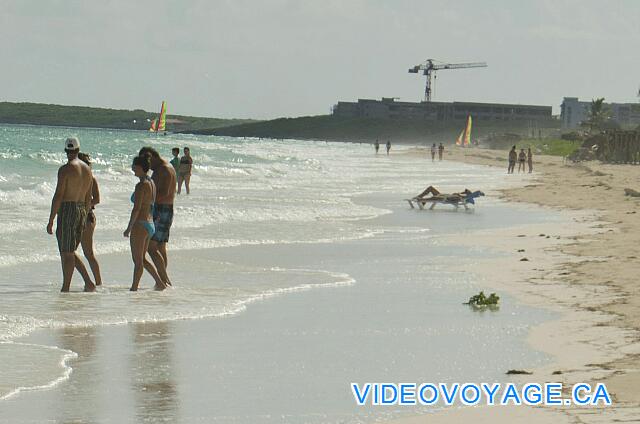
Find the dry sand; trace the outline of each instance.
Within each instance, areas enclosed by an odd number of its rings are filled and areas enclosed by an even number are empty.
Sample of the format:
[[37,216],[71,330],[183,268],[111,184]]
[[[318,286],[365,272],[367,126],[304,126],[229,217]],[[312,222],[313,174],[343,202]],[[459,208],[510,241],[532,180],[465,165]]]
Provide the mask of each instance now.
[[[640,292],[638,278],[640,271],[640,248],[637,241],[640,230],[640,197],[625,196],[624,188],[640,189],[640,166],[602,164],[595,162],[577,163],[565,162],[562,157],[534,156],[534,179],[522,175],[506,173],[506,151],[449,148],[445,159],[469,163],[503,167],[506,178],[523,181],[523,185],[487,195],[498,196],[507,201],[531,203],[565,212],[574,225],[545,224],[477,234],[472,243],[512,254],[485,263],[477,270],[485,287],[498,291],[507,291],[523,302],[560,312],[560,318],[532,329],[528,340],[534,348],[552,354],[553,364],[532,370],[533,375],[511,376],[509,380],[519,384],[526,382],[562,382],[565,388],[579,382],[604,382],[613,398],[613,405],[608,407],[484,407],[453,409],[444,412],[394,421],[399,424],[475,422],[479,423],[583,423],[640,422]],[[427,150],[417,148],[410,153],[427,156]]]

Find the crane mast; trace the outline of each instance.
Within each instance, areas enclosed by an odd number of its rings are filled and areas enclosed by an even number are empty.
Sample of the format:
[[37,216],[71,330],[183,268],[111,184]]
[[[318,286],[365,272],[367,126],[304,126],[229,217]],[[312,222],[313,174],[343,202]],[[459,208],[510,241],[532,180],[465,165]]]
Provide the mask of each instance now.
[[432,93],[432,74],[435,80],[435,72],[439,70],[452,69],[487,67],[487,63],[483,62],[461,63],[456,64],[446,63],[434,63],[435,59],[427,59],[425,63],[414,66],[407,71],[410,73],[418,73],[421,71],[426,77],[425,96],[423,101],[429,102],[431,101]]

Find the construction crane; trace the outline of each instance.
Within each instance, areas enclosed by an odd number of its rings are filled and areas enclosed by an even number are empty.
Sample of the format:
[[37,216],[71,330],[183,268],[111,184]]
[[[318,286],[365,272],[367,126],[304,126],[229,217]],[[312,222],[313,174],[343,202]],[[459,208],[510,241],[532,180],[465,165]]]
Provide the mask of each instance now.
[[453,64],[447,63],[442,63],[436,64],[434,59],[427,59],[425,63],[414,66],[407,71],[410,73],[417,73],[421,70],[426,77],[425,98],[423,99],[427,102],[431,102],[432,86],[432,74],[434,78],[436,78],[435,72],[439,70],[450,69],[472,68],[487,67],[486,62],[464,63]]

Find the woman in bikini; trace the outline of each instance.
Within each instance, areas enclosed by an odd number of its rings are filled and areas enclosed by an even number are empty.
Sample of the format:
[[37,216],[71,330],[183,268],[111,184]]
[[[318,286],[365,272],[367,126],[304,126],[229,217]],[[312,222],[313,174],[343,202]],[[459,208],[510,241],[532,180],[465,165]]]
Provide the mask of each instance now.
[[[96,179],[92,176],[93,180],[90,209],[89,209],[85,226],[82,233],[81,244],[85,258],[86,258],[90,265],[91,270],[94,276],[95,285],[99,287],[102,283],[99,264],[95,256],[93,245],[93,236],[96,225],[96,218],[93,211],[96,205],[100,203],[100,196],[98,184]],[[91,168],[91,162],[90,157],[88,154],[80,152],[77,157]]]
[[153,264],[146,259],[145,255],[147,251],[150,239],[154,233],[155,229],[152,218],[152,212],[155,199],[156,190],[155,185],[151,179],[147,174],[150,167],[150,157],[147,155],[134,157],[132,168],[132,172],[141,180],[136,186],[131,198],[134,205],[128,226],[123,235],[130,238],[130,244],[134,266],[133,281],[130,291],[137,291],[140,279],[145,268],[155,281],[154,290],[164,290],[166,286],[159,276],[157,271]]
[[518,173],[522,172],[521,171],[521,169],[524,174],[525,170],[525,164],[527,157],[525,152],[522,148],[518,156]]
[[188,147],[184,147],[184,156],[181,156],[178,171],[178,188],[177,193],[180,194],[181,193],[182,183],[184,182],[186,190],[187,196],[190,192],[190,179],[192,170],[193,160],[190,154],[190,150]]

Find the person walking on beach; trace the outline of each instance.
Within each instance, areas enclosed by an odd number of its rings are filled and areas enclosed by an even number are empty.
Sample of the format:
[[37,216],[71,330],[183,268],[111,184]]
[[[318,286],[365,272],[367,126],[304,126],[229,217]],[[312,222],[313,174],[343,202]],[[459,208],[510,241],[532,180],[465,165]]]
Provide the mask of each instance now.
[[62,292],[68,292],[75,267],[84,279],[84,291],[89,292],[97,290],[91,279],[81,259],[75,252],[81,242],[83,232],[86,223],[87,211],[90,207],[92,196],[92,177],[91,168],[77,158],[81,148],[79,141],[76,137],[70,137],[65,140],[64,149],[67,156],[68,163],[59,168],[55,193],[52,199],[51,208],[47,229],[47,234],[53,234],[53,220],[57,217],[56,236],[62,264],[63,279]]
[[519,164],[518,165],[518,172],[520,173],[521,169],[524,174],[525,170],[526,154],[523,148],[522,148],[519,154],[518,159]]
[[514,172],[515,166],[517,160],[517,156],[516,147],[515,144],[510,151],[508,157],[508,163],[509,161],[508,168],[508,173],[511,174]]
[[[93,244],[93,236],[96,225],[96,218],[94,212],[95,206],[100,203],[100,198],[99,187],[95,176],[92,176],[92,183],[90,207],[88,209],[87,217],[81,240],[81,245],[83,253],[89,264],[94,277],[95,285],[98,286],[102,285],[100,267],[95,255]],[[92,167],[90,157],[88,154],[80,152],[77,157],[83,162],[88,165],[91,170]]]
[[129,237],[134,268],[132,285],[129,291],[137,291],[144,268],[152,276],[155,282],[154,290],[164,290],[166,286],[155,267],[145,258],[151,238],[155,232],[152,215],[156,194],[156,187],[153,181],[147,174],[150,168],[150,155],[143,155],[133,158],[132,170],[139,179],[131,198],[134,204],[127,229],[123,233],[124,237]]
[[528,173],[532,173],[533,168],[533,164],[532,153],[530,146],[528,149],[527,155],[528,169]]
[[391,148],[391,144],[389,139],[386,144],[386,152],[388,156]]
[[443,157],[444,147],[442,143],[440,143],[438,147],[438,151],[439,161],[442,161]]
[[187,146],[183,148],[184,154],[180,159],[180,162],[178,176],[178,189],[177,193],[180,194],[181,193],[182,183],[184,182],[186,190],[187,195],[191,194],[190,193],[190,179],[192,170],[193,160],[190,154],[190,150]]
[[374,144],[375,151],[376,155],[378,154],[380,146],[380,144],[378,139],[377,138]]
[[436,152],[437,152],[437,148],[435,143],[434,142],[431,148],[431,154],[432,162],[436,161],[435,160]]
[[172,285],[167,271],[168,263],[167,245],[173,220],[174,211],[173,206],[176,190],[176,175],[174,169],[168,162],[161,158],[158,152],[151,147],[143,147],[138,154],[142,156],[148,155],[150,158],[150,169],[154,171],[151,177],[155,185],[157,190],[153,215],[153,220],[155,227],[155,232],[151,238],[148,247],[148,251],[155,266],[163,282],[167,285]]

